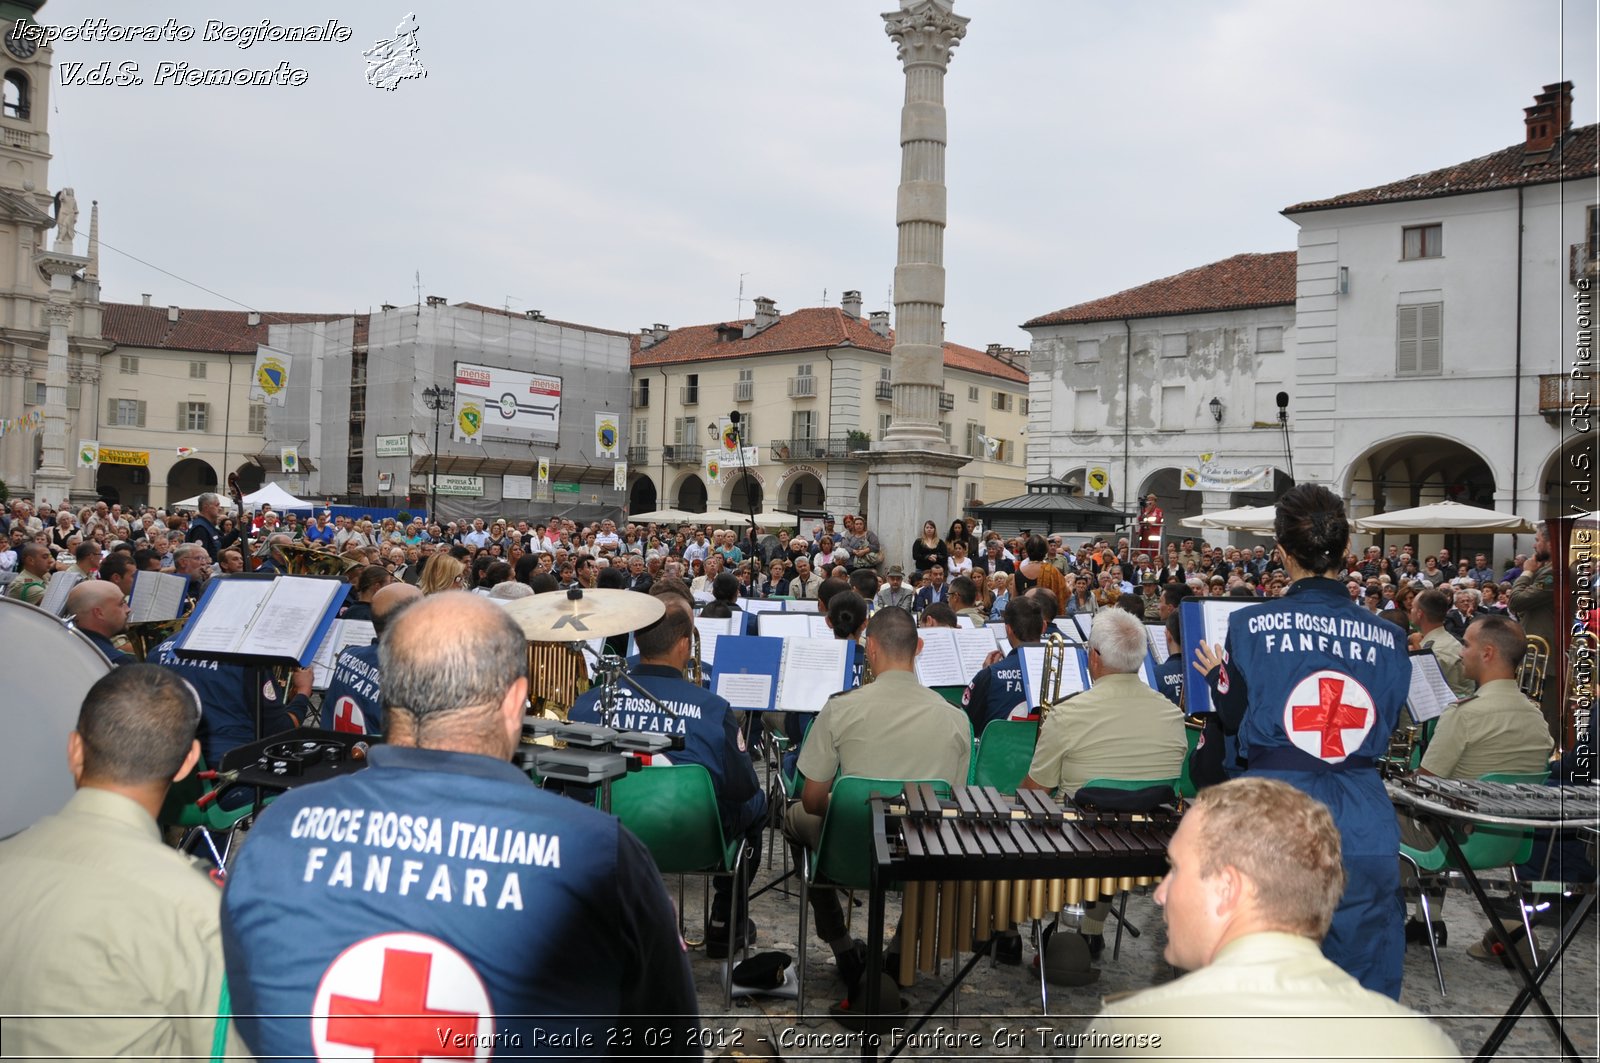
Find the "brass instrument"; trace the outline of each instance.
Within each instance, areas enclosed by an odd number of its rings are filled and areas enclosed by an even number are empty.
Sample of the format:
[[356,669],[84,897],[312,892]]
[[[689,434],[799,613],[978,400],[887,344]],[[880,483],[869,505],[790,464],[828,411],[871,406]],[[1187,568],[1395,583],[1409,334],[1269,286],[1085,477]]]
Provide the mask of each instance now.
[[1517,671],[1517,680],[1519,688],[1525,696],[1536,703],[1541,701],[1545,681],[1551,654],[1550,643],[1540,635],[1528,635],[1525,655]]
[[702,647],[702,638],[698,627],[691,627],[692,641],[692,658],[690,664],[690,670],[689,679],[694,685],[699,686],[703,685]]
[[365,561],[347,557],[337,553],[294,542],[275,544],[268,542],[257,548],[252,555],[260,560],[270,558],[274,549],[281,552],[284,558],[285,572],[289,575],[343,575],[354,569],[364,567]]
[[183,628],[189,618],[186,616],[170,620],[129,623],[122,637],[126,643],[127,651],[141,663],[145,661],[151,651]]
[[1053,630],[1044,640],[1045,655],[1041,675],[1038,712],[1041,724],[1052,706],[1061,701],[1061,675],[1069,645],[1062,633]]

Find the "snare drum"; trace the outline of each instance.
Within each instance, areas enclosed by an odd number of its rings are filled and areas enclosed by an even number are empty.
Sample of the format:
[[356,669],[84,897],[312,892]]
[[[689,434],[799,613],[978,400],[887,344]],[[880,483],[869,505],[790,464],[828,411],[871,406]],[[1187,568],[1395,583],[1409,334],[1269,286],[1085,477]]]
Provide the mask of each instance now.
[[6,739],[0,743],[0,839],[22,831],[41,818],[60,810],[75,791],[67,762],[67,738],[74,729],[82,702],[93,684],[112,670],[112,665],[88,637],[47,612],[15,600],[0,598],[0,682],[5,688],[3,719]]

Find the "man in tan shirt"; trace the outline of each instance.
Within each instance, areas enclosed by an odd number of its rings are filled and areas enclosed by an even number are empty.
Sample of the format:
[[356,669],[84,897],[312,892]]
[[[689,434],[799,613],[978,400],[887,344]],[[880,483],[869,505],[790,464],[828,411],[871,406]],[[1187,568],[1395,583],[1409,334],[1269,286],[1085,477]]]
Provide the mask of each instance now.
[[165,668],[131,663],[98,680],[86,697],[66,753],[78,790],[61,811],[0,845],[0,956],[0,1014],[38,1017],[0,1019],[0,1037],[8,1055],[84,1058],[209,1058],[220,1049],[243,1055],[245,1048],[218,1013],[225,978],[219,928],[220,890],[197,864],[162,844],[155,820],[171,782],[188,774],[200,754],[195,736],[201,709],[191,686]]
[[1441,590],[1427,589],[1416,595],[1411,605],[1410,618],[1418,627],[1421,632],[1420,648],[1431,650],[1438,662],[1448,685],[1459,698],[1472,693],[1475,687],[1464,671],[1461,644],[1443,625],[1451,604],[1451,598]]

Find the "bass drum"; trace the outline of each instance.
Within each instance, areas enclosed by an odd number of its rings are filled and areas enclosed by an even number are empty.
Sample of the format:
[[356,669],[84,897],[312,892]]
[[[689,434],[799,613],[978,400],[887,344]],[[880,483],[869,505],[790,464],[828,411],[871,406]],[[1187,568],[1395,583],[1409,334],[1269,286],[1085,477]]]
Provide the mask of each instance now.
[[6,738],[0,742],[0,839],[22,831],[41,818],[60,810],[75,791],[67,762],[67,738],[74,729],[80,708],[91,686],[113,669],[109,661],[89,639],[48,612],[15,600],[0,598],[0,681],[5,684],[4,710],[0,712]]

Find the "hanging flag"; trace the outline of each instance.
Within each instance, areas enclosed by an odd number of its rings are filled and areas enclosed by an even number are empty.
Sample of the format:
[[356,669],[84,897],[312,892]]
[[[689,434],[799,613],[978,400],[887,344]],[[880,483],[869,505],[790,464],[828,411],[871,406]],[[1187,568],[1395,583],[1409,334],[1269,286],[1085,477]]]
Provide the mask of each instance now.
[[283,406],[286,401],[286,389],[288,385],[293,360],[291,355],[264,347],[258,347],[249,397],[251,401]]
[[78,460],[78,467],[93,469],[99,466],[99,446],[97,441],[91,440],[81,440],[79,445]]
[[977,439],[984,448],[986,458],[993,460],[997,455],[1001,440],[978,433]]
[[739,449],[739,429],[727,416],[717,420],[721,448],[726,456],[735,455]]
[[459,388],[456,391],[456,400],[452,433],[452,440],[481,446],[483,442],[484,410],[482,403],[476,398],[470,397]]
[[298,459],[298,448],[293,446],[280,448],[280,459],[282,471],[286,474],[297,474],[300,470]]
[[547,485],[550,481],[550,463],[548,458],[542,458],[538,460],[537,473],[537,480],[540,485]]
[[624,462],[618,462],[614,466],[613,486],[615,490],[622,491],[626,489],[627,471],[627,464]]
[[704,469],[708,485],[716,485],[721,482],[720,478],[722,457],[720,451],[715,449],[706,451]]
[[614,460],[617,456],[619,438],[618,419],[613,413],[596,413],[595,421],[596,457]]
[[175,449],[176,456],[181,459],[193,456],[199,453],[198,448],[186,446],[177,446]]

